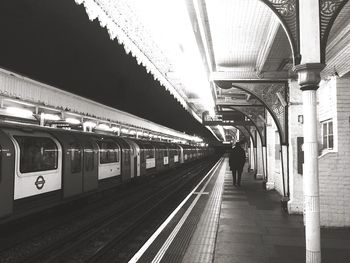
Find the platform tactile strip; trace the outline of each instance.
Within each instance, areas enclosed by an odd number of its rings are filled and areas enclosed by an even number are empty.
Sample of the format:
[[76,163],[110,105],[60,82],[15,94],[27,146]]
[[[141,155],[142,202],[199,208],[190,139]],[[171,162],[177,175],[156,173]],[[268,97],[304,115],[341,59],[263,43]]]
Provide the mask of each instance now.
[[218,227],[219,218],[220,214],[220,207],[223,188],[224,179],[224,175],[227,168],[227,162],[223,162],[220,168],[219,173],[211,194],[210,194],[208,202],[205,208],[197,227],[196,231],[192,237],[191,242],[187,250],[182,262],[189,263],[211,263],[213,260],[215,245],[216,235]]

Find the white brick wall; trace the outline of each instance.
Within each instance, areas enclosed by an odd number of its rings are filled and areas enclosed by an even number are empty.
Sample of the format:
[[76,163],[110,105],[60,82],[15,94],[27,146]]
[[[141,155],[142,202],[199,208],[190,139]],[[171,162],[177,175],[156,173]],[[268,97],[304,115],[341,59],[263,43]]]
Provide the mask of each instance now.
[[320,198],[321,214],[321,224],[325,226],[350,226],[350,125],[349,121],[350,113],[350,79],[335,79],[322,83],[318,92],[319,98],[319,107],[318,116],[320,122],[331,118],[333,119],[334,133],[334,137],[335,146],[333,151],[323,151],[319,159]]
[[[319,145],[321,146],[321,121],[332,119],[334,131],[334,146],[333,150],[324,150],[319,157],[320,209],[321,207],[321,225],[338,227],[343,226],[350,226],[350,121],[350,79],[333,79],[321,82],[318,92],[318,131]],[[303,114],[302,105],[302,95],[296,82],[290,82],[289,128],[289,164],[290,186],[290,192],[289,213],[301,213],[303,210],[303,187],[302,182],[303,176],[297,173],[297,145],[296,138],[303,136],[302,125],[297,122],[297,116]]]

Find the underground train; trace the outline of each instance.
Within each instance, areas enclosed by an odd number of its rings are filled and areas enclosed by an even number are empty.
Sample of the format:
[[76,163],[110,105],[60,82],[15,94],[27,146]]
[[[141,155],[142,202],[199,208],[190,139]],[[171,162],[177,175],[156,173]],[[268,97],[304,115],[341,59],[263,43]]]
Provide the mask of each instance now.
[[57,196],[57,201],[61,202],[82,196],[86,193],[101,190],[102,185],[125,182],[144,176],[157,173],[206,156],[210,153],[208,147],[197,147],[157,141],[149,141],[130,138],[125,138],[109,135],[28,125],[10,124],[0,124],[0,219],[15,215],[17,210],[15,204],[27,200],[36,200],[40,207],[40,200],[51,194]]

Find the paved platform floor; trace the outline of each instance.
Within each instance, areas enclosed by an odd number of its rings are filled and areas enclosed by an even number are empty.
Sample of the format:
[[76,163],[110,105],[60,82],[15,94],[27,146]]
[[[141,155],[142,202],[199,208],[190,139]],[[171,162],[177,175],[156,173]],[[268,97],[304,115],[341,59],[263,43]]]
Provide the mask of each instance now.
[[[262,187],[262,181],[255,180],[252,173],[244,173],[242,177],[242,185],[239,189],[232,185],[232,176],[228,166],[228,159],[226,158],[223,163],[216,180],[216,186],[221,187],[221,191],[217,191],[211,203],[209,200],[203,212],[202,217],[197,226],[198,231],[192,236],[191,243],[184,256],[183,262],[199,262],[232,263],[236,262],[243,263],[272,263],[276,262],[295,263],[305,262],[305,244],[303,220],[301,215],[289,215],[281,210],[280,202],[281,196],[275,191],[265,191]],[[322,263],[337,263],[350,262],[350,228],[342,229],[322,229]],[[206,252],[199,255],[200,251],[196,248],[206,246]],[[218,216],[208,215],[205,213],[213,213]],[[216,200],[221,199],[221,203]],[[215,236],[212,231],[216,231]]]

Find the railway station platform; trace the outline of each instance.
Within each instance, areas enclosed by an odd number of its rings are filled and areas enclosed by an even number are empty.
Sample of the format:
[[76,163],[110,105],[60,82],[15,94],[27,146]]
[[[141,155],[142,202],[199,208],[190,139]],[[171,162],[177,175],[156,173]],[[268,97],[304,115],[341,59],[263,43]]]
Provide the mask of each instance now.
[[[305,239],[303,215],[289,215],[281,209],[280,201],[281,197],[276,191],[265,191],[262,186],[262,181],[254,179],[254,175],[245,169],[242,176],[242,185],[238,188],[233,185],[231,172],[228,165],[228,158],[224,157],[219,162],[207,175],[206,179],[199,185],[173,216],[166,221],[129,262],[171,262],[202,263],[207,262],[224,263],[228,262],[251,263],[272,263],[276,262],[297,263],[305,262]],[[322,262],[336,263],[349,262],[350,254],[350,228],[325,228],[321,230]]]

